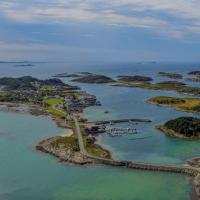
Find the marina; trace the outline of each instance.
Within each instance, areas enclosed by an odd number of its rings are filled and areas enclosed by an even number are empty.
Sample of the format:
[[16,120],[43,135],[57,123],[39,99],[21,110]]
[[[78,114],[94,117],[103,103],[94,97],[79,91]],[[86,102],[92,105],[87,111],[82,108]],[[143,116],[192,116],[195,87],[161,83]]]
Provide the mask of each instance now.
[[136,128],[107,128],[105,129],[106,133],[107,133],[111,136],[113,137],[117,136],[128,135],[132,135],[140,133]]
[[91,122],[87,122],[87,123],[92,124],[101,125],[105,125],[110,124],[110,125],[122,123],[134,123],[138,122],[147,123],[153,122],[149,119],[135,118],[130,118],[128,119],[124,119],[108,120],[104,120]]

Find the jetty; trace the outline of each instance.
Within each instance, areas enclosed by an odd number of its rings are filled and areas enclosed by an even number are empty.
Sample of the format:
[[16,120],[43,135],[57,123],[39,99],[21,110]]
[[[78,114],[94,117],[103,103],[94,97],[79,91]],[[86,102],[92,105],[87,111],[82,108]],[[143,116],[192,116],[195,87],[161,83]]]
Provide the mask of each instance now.
[[126,135],[130,134],[129,135],[133,134],[137,134],[140,132],[135,128],[106,128],[105,130],[109,135],[113,137],[118,136]]
[[128,123],[139,122],[148,123],[152,122],[151,120],[147,119],[134,118],[131,118],[127,119],[123,119],[109,120],[105,120],[90,122],[88,122],[86,123],[99,125],[114,124],[123,123]]

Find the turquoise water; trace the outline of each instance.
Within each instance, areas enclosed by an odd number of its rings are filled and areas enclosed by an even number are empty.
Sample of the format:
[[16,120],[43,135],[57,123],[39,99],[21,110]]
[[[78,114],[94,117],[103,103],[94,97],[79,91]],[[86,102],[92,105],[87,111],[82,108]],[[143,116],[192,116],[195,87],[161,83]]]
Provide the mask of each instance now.
[[64,200],[68,199],[73,200],[125,200],[143,200],[147,199],[152,200],[179,200],[186,200],[190,199],[191,189],[190,179],[181,175],[148,172],[105,167],[81,167],[65,165],[59,162],[51,156],[35,151],[33,146],[40,140],[47,137],[62,133],[62,129],[56,127],[54,123],[49,119],[45,117],[38,117],[9,113],[4,113],[0,112],[0,125],[1,129],[0,136],[0,199],[3,200]]
[[[99,136],[99,139],[101,143],[114,152],[114,157],[118,159],[124,159],[142,162],[174,164],[183,163],[192,157],[200,156],[200,148],[199,141],[183,141],[168,137],[154,128],[158,124],[162,124],[171,119],[182,116],[194,116],[198,117],[198,115],[177,111],[171,108],[163,107],[148,104],[144,101],[151,97],[161,95],[167,95],[174,96],[178,94],[170,92],[152,91],[129,88],[122,88],[118,87],[90,85],[84,87],[90,92],[97,95],[101,101],[103,105],[102,107],[95,107],[86,109],[84,113],[90,120],[111,119],[117,119],[130,117],[131,118],[138,117],[151,119],[153,123],[145,124],[141,123],[138,125],[132,125],[132,127],[136,127],[140,132],[139,134],[132,136],[115,137],[115,138],[110,137],[106,134]],[[121,124],[117,127],[131,127],[130,124]],[[112,111],[108,114],[103,114],[106,109]],[[137,140],[137,138],[142,138],[147,136],[148,138],[141,140]]]
[[[172,174],[158,173],[103,167],[79,167],[65,165],[48,155],[35,151],[34,146],[41,140],[62,133],[62,129],[56,127],[54,123],[49,119],[45,117],[35,117],[27,115],[0,112],[0,200],[23,200],[27,199],[56,200],[94,200],[98,199],[113,200],[163,200],[167,199],[176,200],[183,200],[190,199],[191,191],[191,186],[190,181],[186,176]],[[149,124],[142,124],[136,125],[141,134],[133,136],[127,136],[116,138],[111,138],[106,134],[99,136],[99,140],[104,146],[112,151],[115,158],[132,160],[144,162],[172,164],[183,163],[188,159],[195,156],[199,156],[200,152],[200,147],[199,142],[195,142],[180,141],[176,139],[170,138],[159,132],[154,128],[156,124],[161,124],[170,119],[180,116],[199,116],[183,112],[176,111],[170,108],[162,107],[146,104],[145,100],[153,96],[161,95],[184,96],[173,92],[154,91],[132,88],[126,88],[114,87],[103,85],[95,85],[79,84],[83,89],[97,96],[102,103],[102,107],[92,107],[85,110],[84,115],[92,120],[134,117],[149,118],[153,122]],[[159,64],[155,65],[147,63],[143,64],[111,65],[91,64],[49,63],[38,63],[34,67],[28,68],[16,68],[11,64],[0,64],[1,76],[13,76],[30,75],[44,78],[59,73],[67,72],[71,73],[81,71],[88,71],[106,74],[113,76],[121,74],[134,74],[149,75],[153,77],[155,81],[166,80],[157,76],[158,71],[168,71],[186,74],[187,72],[199,69],[199,64]],[[109,114],[103,114],[106,109],[112,110]],[[137,138],[149,136],[147,139],[139,140]],[[192,85],[200,86],[200,83],[188,83]],[[125,127],[130,126],[130,124],[122,124],[121,126]],[[68,78],[62,80],[69,82]]]

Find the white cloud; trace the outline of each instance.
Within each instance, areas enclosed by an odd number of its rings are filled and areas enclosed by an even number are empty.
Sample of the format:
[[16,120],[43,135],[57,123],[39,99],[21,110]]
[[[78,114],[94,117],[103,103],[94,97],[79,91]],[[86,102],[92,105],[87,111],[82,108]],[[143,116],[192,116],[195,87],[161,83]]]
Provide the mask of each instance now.
[[[84,0],[86,1],[78,0],[33,0],[22,0],[14,3],[10,0],[0,2],[0,13],[11,20],[26,23],[60,23],[64,24],[67,22],[96,23],[110,25],[134,27],[146,29],[166,36],[166,35],[177,38],[181,38],[186,34],[193,33],[200,34],[199,28],[200,20],[200,0],[121,0]],[[163,14],[170,16],[168,17],[162,17]],[[149,11],[154,14],[149,15],[147,11]],[[170,17],[176,18],[173,21]]]

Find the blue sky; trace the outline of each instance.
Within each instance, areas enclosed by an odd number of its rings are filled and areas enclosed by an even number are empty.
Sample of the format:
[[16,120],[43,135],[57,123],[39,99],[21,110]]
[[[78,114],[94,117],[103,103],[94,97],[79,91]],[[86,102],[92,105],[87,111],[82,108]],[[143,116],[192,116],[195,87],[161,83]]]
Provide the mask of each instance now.
[[98,61],[103,60],[108,62],[119,61],[148,61],[152,60],[165,61],[200,61],[200,0],[98,0],[19,0],[15,1],[11,0],[0,0],[0,60],[16,60],[59,61]]

